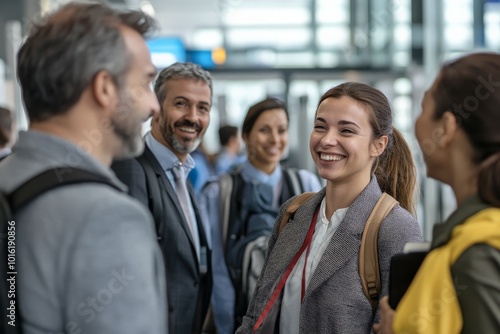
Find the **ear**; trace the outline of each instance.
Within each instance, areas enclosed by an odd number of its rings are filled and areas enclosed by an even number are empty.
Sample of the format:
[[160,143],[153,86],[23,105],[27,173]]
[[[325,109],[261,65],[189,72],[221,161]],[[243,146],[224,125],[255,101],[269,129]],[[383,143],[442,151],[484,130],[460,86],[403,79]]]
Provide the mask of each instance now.
[[442,131],[437,141],[437,145],[442,148],[448,146],[455,138],[458,128],[457,120],[454,114],[450,111],[446,111],[442,117]]
[[372,142],[373,148],[371,153],[371,157],[377,157],[381,155],[384,151],[387,146],[389,139],[387,135],[382,135],[381,137],[377,138]]
[[118,96],[119,94],[118,89],[111,76],[107,71],[102,70],[95,75],[92,81],[91,86],[92,93],[96,103],[104,109],[107,110],[113,109],[118,100]]
[[248,146],[248,139],[249,139],[247,134],[243,133],[242,134],[242,138],[246,146],[247,144]]

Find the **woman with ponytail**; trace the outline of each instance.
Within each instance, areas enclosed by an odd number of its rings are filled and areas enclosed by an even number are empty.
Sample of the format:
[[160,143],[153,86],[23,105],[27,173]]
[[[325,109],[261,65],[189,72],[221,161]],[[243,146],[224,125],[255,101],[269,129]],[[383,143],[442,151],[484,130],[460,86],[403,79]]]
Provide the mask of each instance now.
[[457,208],[445,222],[434,227],[431,249],[397,308],[396,313],[391,309],[386,298],[381,301],[382,323],[375,326],[375,332],[384,334],[399,333],[454,334],[499,333],[500,329],[500,100],[500,54],[479,53],[466,56],[443,66],[438,76],[423,98],[422,111],[415,125],[415,132],[425,160],[428,176],[451,186],[456,198]]
[[[370,333],[373,323],[379,316],[363,292],[358,265],[358,258],[363,231],[368,217],[384,191],[399,201],[399,205],[394,206],[383,220],[378,234],[378,250],[381,285],[381,295],[387,295],[390,260],[393,255],[402,251],[405,243],[422,241],[421,230],[414,216],[415,168],[410,150],[402,135],[392,126],[392,114],[388,99],[378,90],[363,83],[344,83],[329,90],[321,97],[315,116],[314,127],[310,139],[310,151],[320,176],[326,180],[326,186],[298,208],[293,217],[280,232],[279,227],[282,218],[293,199],[285,203],[281,208],[269,244],[266,262],[253,297],[238,333],[323,334]],[[277,287],[282,286],[281,293],[277,294]]]

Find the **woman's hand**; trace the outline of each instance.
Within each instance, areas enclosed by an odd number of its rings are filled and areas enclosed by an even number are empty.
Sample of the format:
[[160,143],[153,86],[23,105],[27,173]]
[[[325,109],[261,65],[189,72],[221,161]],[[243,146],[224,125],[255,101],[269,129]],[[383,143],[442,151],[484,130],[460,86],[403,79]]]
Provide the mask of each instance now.
[[380,323],[373,325],[373,329],[376,334],[394,334],[392,327],[393,324],[395,311],[391,308],[388,302],[388,297],[386,296],[380,300],[379,307],[379,312],[381,319]]

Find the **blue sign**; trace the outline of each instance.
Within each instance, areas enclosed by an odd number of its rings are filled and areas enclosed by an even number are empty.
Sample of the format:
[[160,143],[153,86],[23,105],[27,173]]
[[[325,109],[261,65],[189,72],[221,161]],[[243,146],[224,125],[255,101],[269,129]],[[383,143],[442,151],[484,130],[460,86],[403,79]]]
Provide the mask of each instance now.
[[186,49],[182,40],[178,37],[158,37],[149,39],[146,42],[150,51],[153,64],[158,68],[163,68],[168,66],[176,62],[186,62],[187,60]]

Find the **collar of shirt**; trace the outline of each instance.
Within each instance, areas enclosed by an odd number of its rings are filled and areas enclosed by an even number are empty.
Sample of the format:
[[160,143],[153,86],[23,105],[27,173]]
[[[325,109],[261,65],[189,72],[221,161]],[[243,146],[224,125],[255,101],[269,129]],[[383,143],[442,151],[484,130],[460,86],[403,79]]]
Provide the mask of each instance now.
[[257,182],[268,184],[275,188],[281,180],[282,170],[280,164],[277,164],[275,169],[271,174],[267,174],[253,166],[248,160],[242,164],[241,174],[244,180],[248,182],[251,181],[259,181]]
[[152,152],[160,164],[164,171],[168,171],[174,167],[180,165],[182,165],[184,169],[184,174],[187,178],[187,176],[191,170],[195,167],[195,163],[193,158],[188,154],[186,159],[183,164],[174,153],[168,148],[155,139],[149,131],[145,136],[145,142],[148,147]]
[[330,220],[326,217],[326,196],[325,196],[322,201],[321,203],[319,215],[318,220],[319,223],[320,221],[323,225],[328,226],[331,222],[334,227],[338,227],[344,218],[347,212],[348,208],[340,208],[335,211],[332,216]]

